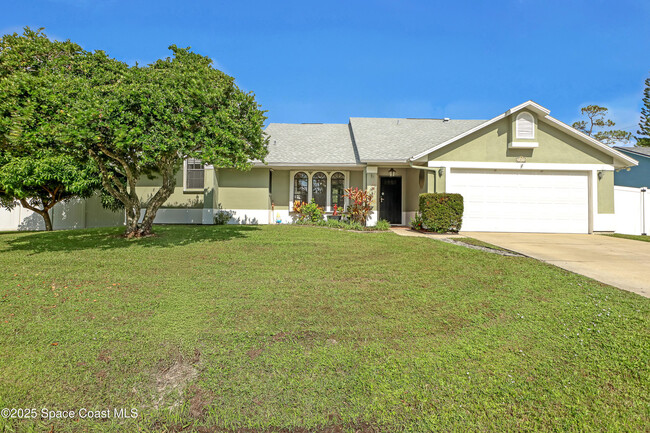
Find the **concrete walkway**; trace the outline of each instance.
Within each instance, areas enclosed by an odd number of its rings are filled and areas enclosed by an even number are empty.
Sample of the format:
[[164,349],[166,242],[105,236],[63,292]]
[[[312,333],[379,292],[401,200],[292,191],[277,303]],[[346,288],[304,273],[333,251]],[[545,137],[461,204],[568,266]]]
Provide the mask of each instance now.
[[578,273],[610,285],[639,294],[650,298],[650,242],[645,242],[598,235],[564,234],[461,232],[461,234],[547,262],[570,271]]

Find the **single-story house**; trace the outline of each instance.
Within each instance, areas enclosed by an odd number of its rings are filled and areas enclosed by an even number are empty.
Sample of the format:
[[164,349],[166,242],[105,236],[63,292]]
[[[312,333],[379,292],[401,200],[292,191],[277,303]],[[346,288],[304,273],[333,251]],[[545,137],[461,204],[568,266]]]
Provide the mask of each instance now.
[[[463,230],[563,233],[613,232],[615,228],[614,171],[637,165],[633,157],[613,149],[550,116],[548,110],[534,102],[528,101],[488,120],[390,118],[351,118],[347,124],[292,124],[272,123],[266,129],[269,139],[269,153],[265,163],[259,162],[248,172],[204,166],[200,161],[187,160],[178,177],[176,190],[158,214],[156,222],[211,224],[215,213],[221,208],[235,212],[231,223],[287,223],[291,221],[294,201],[314,201],[330,213],[334,205],[345,206],[344,188],[357,187],[373,192],[374,198],[371,225],[380,218],[399,225],[407,225],[417,212],[419,194],[427,192],[450,192],[463,194],[465,202]],[[82,217],[67,218],[71,227],[87,226],[95,211],[86,207]],[[138,193],[144,198],[155,191],[157,181],[143,179]],[[66,226],[57,223],[75,212],[61,208],[54,217],[55,228]]]

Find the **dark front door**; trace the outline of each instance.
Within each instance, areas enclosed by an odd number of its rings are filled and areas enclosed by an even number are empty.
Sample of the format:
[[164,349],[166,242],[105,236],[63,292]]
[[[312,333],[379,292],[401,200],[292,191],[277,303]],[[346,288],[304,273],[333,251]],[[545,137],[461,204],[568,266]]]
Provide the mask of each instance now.
[[391,224],[402,224],[402,177],[380,177],[380,207],[379,218],[387,220]]

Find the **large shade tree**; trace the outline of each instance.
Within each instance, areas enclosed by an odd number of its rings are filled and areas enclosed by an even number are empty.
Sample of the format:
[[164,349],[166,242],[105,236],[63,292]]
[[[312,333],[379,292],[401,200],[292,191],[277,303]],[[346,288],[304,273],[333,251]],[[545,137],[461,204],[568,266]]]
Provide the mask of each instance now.
[[[185,158],[195,158],[219,168],[224,167],[246,170],[250,168],[254,160],[263,160],[267,153],[267,140],[263,131],[265,116],[252,93],[242,91],[235,84],[233,78],[214,68],[212,60],[183,48],[170,46],[173,56],[143,67],[138,65],[131,67],[117,63],[100,51],[85,58],[87,71],[93,71],[93,77],[79,79],[75,86],[78,92],[56,136],[66,147],[76,149],[80,158],[88,155],[100,169],[103,188],[125,207],[127,223],[126,235],[130,237],[146,236],[151,233],[154,219],[158,210],[174,191],[176,174],[182,167]],[[161,186],[152,196],[144,200],[138,194],[138,181],[145,176],[157,176]]]
[[50,41],[40,30],[34,31],[26,27],[23,34],[4,35],[0,40],[0,207],[13,208],[16,202],[42,216],[46,230],[53,230],[49,212],[56,203],[78,197],[87,197],[100,186],[95,165],[63,152],[53,133],[60,121],[58,113],[65,108],[69,101],[67,82],[73,64],[84,54],[79,46],[69,41],[62,42]]
[[[191,52],[189,48],[171,46],[172,56],[146,66],[130,66],[110,58],[102,51],[90,53],[79,49],[69,62],[54,75],[35,84],[43,92],[51,91],[58,104],[47,110],[50,119],[48,126],[24,138],[24,142],[48,141],[57,153],[97,169],[103,191],[126,210],[126,236],[133,237],[150,235],[157,211],[174,191],[177,172],[182,169],[184,158],[196,158],[217,168],[225,167],[245,170],[250,168],[255,160],[263,161],[267,153],[267,139],[263,132],[264,114],[252,93],[243,91],[236,86],[233,78],[214,68],[210,58]],[[9,116],[9,128],[24,135],[38,116],[28,112],[20,116]],[[141,178],[153,176],[159,178],[160,186],[153,195],[144,199],[138,193],[138,185]]]

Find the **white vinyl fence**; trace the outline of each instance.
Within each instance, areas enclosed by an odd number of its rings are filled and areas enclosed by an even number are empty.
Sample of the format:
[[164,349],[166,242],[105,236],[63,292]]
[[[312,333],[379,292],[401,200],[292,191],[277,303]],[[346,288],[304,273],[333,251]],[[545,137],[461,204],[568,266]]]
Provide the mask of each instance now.
[[616,222],[616,233],[636,235],[647,234],[650,229],[650,192],[645,188],[633,188],[629,187],[615,186],[614,191]]

